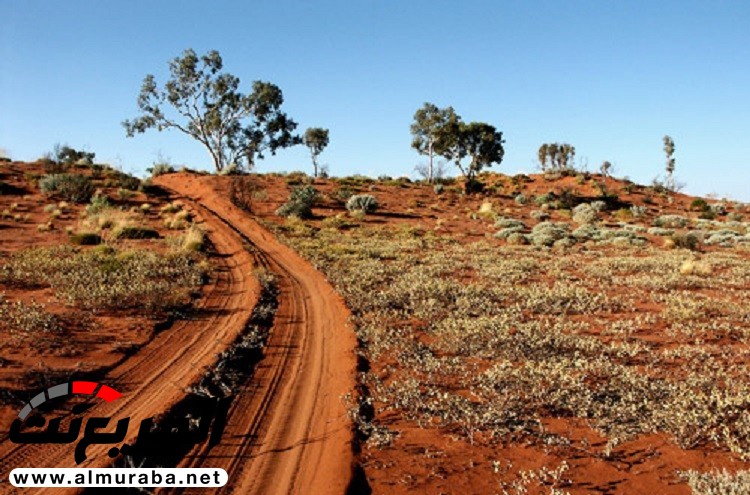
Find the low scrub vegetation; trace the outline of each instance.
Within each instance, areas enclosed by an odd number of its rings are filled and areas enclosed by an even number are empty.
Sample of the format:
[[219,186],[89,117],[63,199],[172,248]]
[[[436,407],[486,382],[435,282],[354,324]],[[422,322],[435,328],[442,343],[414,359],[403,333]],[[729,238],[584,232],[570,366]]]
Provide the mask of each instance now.
[[312,217],[312,208],[318,196],[316,189],[312,186],[307,186],[295,187],[291,193],[288,202],[277,209],[276,214],[283,217],[295,217],[304,219]]
[[84,203],[90,200],[95,191],[95,187],[88,177],[80,174],[51,174],[43,177],[39,182],[39,186],[42,192],[49,196],[56,196],[66,200],[78,203]]
[[[604,459],[621,443],[645,434],[667,433],[684,449],[713,445],[750,459],[750,357],[745,347],[750,341],[744,306],[750,269],[742,255],[727,252],[707,253],[697,260],[691,252],[635,246],[630,241],[638,238],[632,230],[607,230],[588,224],[584,228],[598,230],[605,240],[622,239],[628,242],[607,243],[590,251],[558,252],[519,245],[462,244],[426,231],[417,235],[391,230],[357,228],[350,230],[286,231],[286,239],[329,276],[354,312],[361,352],[372,368],[362,379],[374,409],[374,420],[353,415],[374,446],[392,444],[402,424],[439,429],[472,442],[501,442],[511,434],[543,444],[550,439],[543,425],[549,418],[581,418],[608,438]],[[512,219],[498,219],[497,227],[513,235],[526,235],[532,243],[544,247],[575,236],[567,224],[543,222],[524,234],[525,223]],[[724,338],[739,345],[718,345]]]
[[43,305],[34,302],[28,303],[20,301],[10,302],[0,292],[0,334],[9,336],[11,341],[33,343],[37,345],[49,343],[62,335],[64,331],[64,324],[60,318],[46,311]]
[[368,195],[354,195],[349,198],[346,203],[346,209],[351,212],[355,212],[371,213],[375,212],[378,206],[377,200],[372,195]]
[[94,310],[104,309],[111,310],[131,309],[141,311],[170,310],[189,303],[193,291],[200,285],[203,275],[203,266],[187,253],[161,254],[148,250],[117,251],[111,248],[88,250],[81,250],[69,247],[31,249],[14,254],[0,268],[0,283],[28,288],[37,287],[51,287],[59,297],[74,306]]

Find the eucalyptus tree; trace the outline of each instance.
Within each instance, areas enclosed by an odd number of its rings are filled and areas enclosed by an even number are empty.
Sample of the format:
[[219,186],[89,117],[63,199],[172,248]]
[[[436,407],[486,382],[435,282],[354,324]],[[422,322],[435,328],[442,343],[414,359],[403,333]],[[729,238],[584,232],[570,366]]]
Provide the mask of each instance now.
[[314,177],[318,177],[319,171],[318,157],[329,144],[329,129],[314,127],[312,128],[308,128],[304,134],[303,141],[310,151],[312,161],[314,170]]
[[436,169],[434,163],[435,156],[439,154],[444,145],[442,142],[446,136],[450,135],[451,129],[460,119],[452,107],[440,108],[431,103],[426,103],[414,113],[414,120],[410,128],[413,139],[412,146],[420,155],[425,155],[429,158],[426,170],[417,169],[424,175],[428,183],[433,183],[436,177]]
[[224,63],[218,51],[211,51],[200,57],[191,49],[186,49],[182,55],[169,62],[170,77],[161,89],[151,73],[144,78],[137,102],[141,115],[133,120],[127,120],[123,122],[128,138],[152,128],[157,130],[176,129],[199,141],[208,151],[218,173],[230,168],[251,169],[257,160],[262,159],[266,153],[275,154],[277,150],[301,143],[301,138],[293,133],[298,125],[281,110],[284,99],[281,89],[270,82],[254,81],[248,94],[240,92],[240,78],[222,71]]

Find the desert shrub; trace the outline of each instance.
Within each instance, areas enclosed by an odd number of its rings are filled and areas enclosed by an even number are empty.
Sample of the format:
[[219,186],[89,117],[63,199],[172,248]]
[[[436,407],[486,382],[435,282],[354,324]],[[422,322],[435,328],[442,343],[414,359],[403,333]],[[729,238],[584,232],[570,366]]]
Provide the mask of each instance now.
[[662,236],[671,236],[675,233],[674,229],[670,229],[659,227],[652,227],[647,230],[647,233],[651,235]]
[[77,233],[70,236],[70,242],[75,245],[96,245],[101,244],[102,240],[101,236],[98,233],[84,232],[82,233]]
[[686,481],[691,490],[693,495],[744,495],[750,492],[750,471],[739,471],[735,473],[731,473],[725,470],[714,472],[702,473],[693,470],[680,473],[682,478]]
[[530,213],[530,217],[533,219],[541,222],[542,221],[548,220],[550,217],[549,213],[539,210],[534,210]]
[[653,225],[657,227],[676,228],[683,228],[689,225],[690,221],[688,218],[682,216],[676,215],[661,215],[663,216],[656,217],[653,221]]
[[80,203],[87,202],[93,196],[95,189],[93,184],[89,178],[83,175],[77,174],[52,174],[44,177],[39,181],[39,185],[42,192],[48,196],[58,196],[68,201]]
[[347,187],[341,187],[336,189],[331,198],[341,204],[346,204],[349,198],[353,196],[355,193],[353,190]]
[[630,211],[634,217],[638,218],[643,216],[648,212],[648,208],[644,206],[638,205],[634,205],[630,207]]
[[287,202],[276,210],[277,216],[287,217],[310,218],[312,215],[312,207],[317,198],[317,191],[313,186],[296,187],[293,189]]
[[86,207],[86,211],[87,215],[97,215],[101,213],[105,210],[111,207],[107,196],[101,195],[96,195],[91,198],[90,204]]
[[535,245],[551,246],[556,241],[568,236],[570,227],[567,224],[559,222],[550,222],[548,221],[537,224],[532,230],[529,236],[531,243]]
[[716,215],[725,215],[727,210],[727,207],[725,203],[714,203],[716,204],[711,204],[709,207],[712,212]]
[[112,234],[112,239],[116,240],[127,239],[155,239],[159,238],[159,233],[155,229],[148,227],[126,225],[120,226],[113,229]]
[[499,218],[495,223],[495,227],[500,229],[511,228],[519,228],[522,230],[526,228],[525,224],[519,220],[507,218]]
[[580,241],[584,241],[588,240],[599,241],[605,239],[605,235],[603,230],[592,224],[584,224],[578,228],[573,231],[571,235],[575,238]]
[[583,203],[576,206],[573,210],[573,220],[580,225],[585,225],[592,224],[597,222],[599,218],[599,210],[591,204]]
[[718,245],[726,247],[730,246],[743,238],[742,234],[736,231],[727,229],[721,229],[713,233],[704,240],[705,244],[710,245]]
[[140,188],[141,184],[141,180],[138,178],[124,173],[118,175],[118,184],[121,189],[129,191],[136,191]]
[[445,189],[445,185],[439,183],[433,186],[434,193],[439,195],[443,193]]
[[15,253],[0,269],[0,282],[25,287],[51,287],[59,297],[72,305],[88,309],[131,309],[147,311],[172,309],[188,303],[194,290],[203,280],[203,270],[192,254],[186,253],[160,254],[147,249],[119,252],[107,247],[83,251],[70,247],[28,249]]
[[524,205],[528,204],[529,201],[527,196],[522,193],[519,193],[519,194],[515,196],[514,200],[516,204],[520,205]]
[[537,195],[534,199],[534,201],[537,206],[541,206],[545,204],[548,204],[555,200],[555,197],[553,193],[548,193],[541,195]]
[[285,180],[286,184],[294,186],[297,186],[311,183],[313,179],[304,172],[300,171],[294,171],[287,174]]
[[699,217],[700,219],[707,220],[713,220],[717,217],[717,213],[713,210],[710,208],[700,212]]
[[737,212],[732,212],[727,215],[727,219],[730,221],[736,222],[740,222],[744,219],[743,215]]
[[699,238],[695,234],[691,233],[679,233],[673,234],[670,238],[674,243],[675,247],[687,249],[692,250],[696,250],[699,246]]
[[511,235],[521,233],[526,229],[522,226],[512,226],[508,227],[502,228],[494,234],[494,238],[505,239],[510,237]]
[[39,343],[45,343],[49,338],[61,335],[64,330],[63,323],[60,318],[46,311],[43,305],[34,302],[26,303],[22,301],[10,302],[0,293],[0,334],[9,334],[11,339]]
[[597,211],[598,212],[606,211],[607,209],[607,204],[605,201],[597,200],[590,203],[591,207]]
[[691,202],[690,206],[690,210],[703,211],[710,209],[708,204],[704,199],[700,198],[696,198]]
[[372,213],[377,209],[378,205],[376,198],[371,195],[364,194],[362,195],[355,195],[349,198],[346,204],[346,209],[351,212],[357,211],[361,211],[365,213]]
[[152,177],[158,177],[158,176],[170,173],[174,173],[175,171],[174,167],[169,163],[160,162],[158,163],[154,163],[151,168],[147,168],[147,171],[150,172]]
[[529,244],[528,236],[519,232],[514,232],[507,235],[506,242],[509,244],[518,245],[522,245]]

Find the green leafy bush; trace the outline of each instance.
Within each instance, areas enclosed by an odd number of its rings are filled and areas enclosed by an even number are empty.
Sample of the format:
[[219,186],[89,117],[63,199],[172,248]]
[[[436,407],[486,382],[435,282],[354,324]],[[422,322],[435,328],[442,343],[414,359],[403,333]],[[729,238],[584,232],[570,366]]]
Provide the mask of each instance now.
[[315,202],[318,194],[316,190],[313,186],[295,187],[291,193],[288,202],[283,205],[276,210],[276,214],[283,217],[311,218],[312,214],[312,207]]
[[39,181],[39,185],[42,192],[48,196],[58,196],[68,201],[80,203],[89,201],[93,195],[95,190],[94,185],[88,177],[78,174],[52,174],[44,177]]

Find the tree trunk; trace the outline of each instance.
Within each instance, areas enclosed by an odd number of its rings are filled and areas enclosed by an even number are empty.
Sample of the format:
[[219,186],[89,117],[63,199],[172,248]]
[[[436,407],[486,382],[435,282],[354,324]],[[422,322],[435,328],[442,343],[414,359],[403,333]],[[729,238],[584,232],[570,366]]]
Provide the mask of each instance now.
[[434,154],[433,149],[433,143],[431,139],[428,149],[429,160],[428,169],[428,176],[427,178],[428,184],[432,184],[434,180],[433,165],[433,158]]

